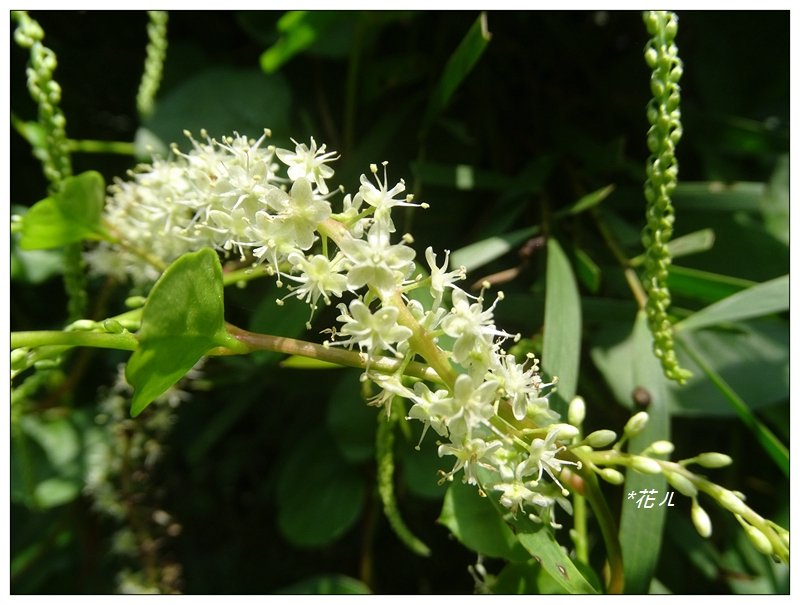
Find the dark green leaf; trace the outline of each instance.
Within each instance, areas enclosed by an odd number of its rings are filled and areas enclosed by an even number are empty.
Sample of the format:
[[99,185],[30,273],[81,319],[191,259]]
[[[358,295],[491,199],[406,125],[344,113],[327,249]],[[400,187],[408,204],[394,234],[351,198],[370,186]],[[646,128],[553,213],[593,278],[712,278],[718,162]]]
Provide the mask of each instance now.
[[20,247],[25,250],[54,248],[88,239],[102,239],[106,237],[101,226],[101,217],[105,196],[105,187],[103,178],[98,172],[90,171],[66,179],[60,192],[37,203],[23,217]]
[[276,25],[281,35],[277,42],[263,53],[260,58],[260,64],[263,71],[271,75],[294,56],[310,47],[327,35],[327,31],[337,24],[347,23],[351,20],[350,16],[340,11],[289,11],[282,16]]
[[[630,470],[627,474],[624,488],[619,535],[622,552],[626,594],[647,594],[660,553],[663,530],[667,507],[657,505],[650,508],[641,508],[637,505],[639,492],[643,490],[656,490],[656,505],[665,497],[668,489],[664,475],[653,476]],[[639,310],[633,332],[633,356],[630,361],[635,385],[647,390],[652,400],[647,410],[650,418],[644,429],[630,441],[628,451],[638,454],[654,441],[670,439],[667,387],[659,362],[652,351],[652,336],[648,328],[645,313]],[[632,499],[628,496],[632,492],[638,496]]]
[[448,104],[453,94],[473,68],[487,47],[491,35],[486,29],[486,16],[483,12],[476,20],[449,59],[439,80],[431,96],[423,121],[423,130],[427,130]]
[[599,290],[601,275],[600,268],[586,252],[579,248],[575,248],[576,271],[577,275],[580,280],[590,292],[595,293]]
[[614,185],[609,185],[585,195],[569,206],[555,214],[558,217],[579,214],[596,206],[608,197],[614,191]]
[[317,595],[365,595],[372,594],[370,588],[359,580],[347,576],[336,574],[327,574],[317,576],[309,577],[287,587],[278,590],[276,594]]
[[709,304],[715,302],[740,291],[755,285],[755,282],[719,274],[673,265],[669,269],[668,286],[672,293],[696,299]]
[[329,434],[321,429],[312,429],[294,445],[280,474],[277,486],[278,525],[282,534],[297,547],[317,548],[330,543],[347,531],[358,520],[363,505],[365,488],[364,481],[356,467],[350,465],[343,459]]
[[558,376],[557,392],[563,404],[568,403],[576,394],[581,342],[581,304],[578,290],[571,266],[558,240],[552,237],[548,241],[548,251],[545,298],[544,333],[542,360],[542,368],[552,376]]
[[739,210],[752,211],[758,211],[761,199],[765,191],[765,184],[756,182],[741,182],[729,185],[718,182],[683,182],[678,184],[673,196],[674,202],[679,209],[692,207],[728,213]]
[[218,346],[236,347],[238,341],[227,333],[224,324],[222,273],[217,253],[209,248],[183,255],[169,267],[154,286],[143,309],[141,329],[138,333],[139,347],[130,358],[126,370],[126,379],[134,387],[131,414],[136,417],[153,401],[178,381],[211,349]]
[[260,137],[265,127],[271,128],[275,137],[283,137],[288,141],[290,90],[285,78],[280,74],[266,75],[258,69],[244,69],[216,67],[208,67],[163,95],[146,124],[147,128],[162,141],[169,143],[176,142],[184,149],[190,144],[182,132],[189,130],[197,137],[203,128],[213,137],[227,136],[234,132],[253,137]]
[[359,380],[360,371],[348,370],[342,372],[342,377],[331,394],[328,403],[326,419],[328,427],[342,456],[348,461],[353,463],[364,462],[371,459],[374,455],[375,449],[375,436],[376,416],[379,412],[373,407],[368,406],[361,391],[362,384]]

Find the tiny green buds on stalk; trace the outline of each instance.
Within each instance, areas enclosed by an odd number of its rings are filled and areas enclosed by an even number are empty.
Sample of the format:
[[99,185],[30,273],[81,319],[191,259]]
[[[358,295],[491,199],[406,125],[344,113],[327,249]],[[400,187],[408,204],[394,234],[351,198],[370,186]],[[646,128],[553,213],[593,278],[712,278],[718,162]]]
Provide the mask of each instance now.
[[643,284],[648,295],[646,310],[649,326],[654,338],[654,353],[660,360],[665,376],[682,384],[691,374],[679,366],[675,353],[671,326],[667,313],[671,300],[667,279],[671,257],[667,246],[672,234],[674,218],[671,196],[677,184],[678,166],[675,154],[675,148],[682,135],[680,116],[680,89],[678,83],[682,74],[682,66],[674,41],[677,31],[677,17],[672,13],[661,11],[648,11],[643,14],[646,27],[652,37],[645,48],[645,59],[652,72],[650,84],[653,97],[647,108],[647,118],[651,125],[646,139],[651,155],[648,162],[645,188],[647,224],[642,235],[642,241],[645,248],[645,272]]

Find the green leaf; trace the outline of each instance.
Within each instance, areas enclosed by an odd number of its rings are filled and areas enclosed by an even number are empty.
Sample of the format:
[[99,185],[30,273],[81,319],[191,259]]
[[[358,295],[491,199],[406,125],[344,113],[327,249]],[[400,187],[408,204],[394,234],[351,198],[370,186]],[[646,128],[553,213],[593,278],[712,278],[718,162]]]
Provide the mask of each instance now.
[[234,132],[257,138],[261,136],[265,127],[271,128],[275,138],[282,137],[288,141],[289,113],[291,94],[287,81],[281,74],[266,75],[257,68],[209,67],[187,79],[163,95],[145,125],[158,139],[167,143],[177,142],[182,149],[191,145],[182,132],[189,129],[196,137],[203,128],[213,137],[227,136]]
[[579,214],[596,206],[608,197],[614,190],[614,185],[609,185],[585,195],[569,206],[557,212],[555,216],[560,217]]
[[486,13],[481,13],[450,57],[438,82],[431,96],[423,121],[422,131],[428,130],[433,122],[442,112],[449,102],[453,94],[473,68],[487,47],[491,35],[486,28]]
[[[676,335],[677,339],[688,343],[703,355],[713,369],[755,410],[787,401],[789,396],[789,351],[790,343],[788,325],[785,321],[773,318],[761,318],[729,325],[728,329],[707,329],[695,331],[683,331]],[[635,357],[629,323],[618,321],[608,321],[588,332],[592,342],[590,353],[595,364],[602,373],[620,404],[631,406],[631,393],[635,386],[631,363]],[[727,400],[712,383],[704,378],[702,369],[679,347],[677,352],[681,365],[693,372],[694,376],[682,387],[669,385],[667,395],[671,415],[730,416],[735,412]]]
[[342,456],[349,462],[356,463],[364,462],[374,457],[377,409],[367,406],[361,391],[362,383],[358,380],[361,372],[357,370],[347,370],[342,372],[341,378],[331,394],[327,405],[326,423]]
[[22,223],[20,247],[25,250],[54,248],[88,239],[103,239],[107,237],[101,226],[101,219],[105,196],[105,187],[103,178],[98,172],[90,171],[66,179],[60,192],[37,203],[23,217]]
[[708,304],[715,302],[757,284],[756,282],[696,269],[673,265],[669,268],[668,287],[673,294],[689,297],[702,301]]
[[674,326],[676,331],[687,330],[694,330],[727,322],[732,322],[789,310],[789,274],[754,286],[730,296],[698,311]]
[[276,25],[282,35],[275,44],[265,51],[260,58],[260,64],[263,71],[270,74],[276,71],[297,54],[312,46],[319,40],[323,39],[329,29],[338,22],[342,22],[345,17],[349,22],[352,17],[340,11],[289,11],[282,16]]
[[293,369],[308,370],[340,369],[344,366],[335,363],[303,356],[292,355],[279,363],[280,367]]
[[[660,501],[667,493],[667,484],[663,475],[653,476],[630,470],[626,475],[622,506],[619,535],[622,552],[625,583],[625,592],[629,594],[644,594],[648,592],[659,556],[667,507],[639,508],[637,504],[638,497],[631,500],[626,496],[632,492],[637,494],[642,490],[657,490],[656,498]],[[648,328],[644,311],[639,311],[634,325],[633,336],[633,355],[630,361],[635,385],[647,390],[652,401],[647,409],[650,418],[643,431],[631,439],[628,449],[631,453],[639,453],[654,441],[670,439],[666,380],[657,359],[652,353],[652,336]]]
[[450,267],[465,267],[467,271],[471,271],[484,265],[502,256],[517,246],[540,232],[540,227],[537,225],[498,236],[493,236],[466,246],[453,252],[450,257]]
[[367,595],[372,593],[369,587],[359,580],[344,575],[336,574],[324,574],[306,578],[287,587],[277,590],[277,594],[316,595]]
[[780,157],[771,178],[764,196],[761,200],[761,209],[766,231],[788,246],[790,234],[790,190],[789,186],[790,178],[790,167],[789,154]]
[[597,591],[578,569],[574,563],[565,552],[550,530],[540,523],[537,530],[519,533],[517,537],[522,545],[536,561],[540,563],[545,572],[570,594],[597,594]]
[[693,254],[703,252],[712,248],[715,241],[715,235],[713,229],[702,229],[674,239],[670,241],[667,245],[670,255],[674,258]]
[[601,273],[600,269],[594,261],[585,251],[580,248],[575,248],[576,271],[577,275],[580,280],[590,292],[595,293],[598,291],[600,285]]
[[310,429],[292,448],[278,478],[277,488],[278,524],[281,533],[296,546],[307,548],[319,548],[334,541],[354,525],[360,516],[364,500],[365,484],[359,470],[345,461],[340,454],[330,435],[322,429]]
[[218,346],[237,348],[239,342],[225,330],[221,265],[216,253],[210,249],[203,249],[197,252],[185,254],[174,262],[164,273],[152,289],[142,312],[142,324],[138,333],[139,347],[132,355],[126,367],[126,378],[134,388],[131,411],[132,416],[137,416],[153,401],[178,381],[211,349]]
[[546,280],[542,368],[552,376],[558,376],[557,397],[566,405],[576,394],[581,342],[581,304],[577,284],[570,264],[558,240],[552,237],[548,241],[548,251]]
[[677,340],[683,348],[706,375],[711,382],[727,400],[764,449],[787,477],[789,477],[789,452],[787,447],[774,435],[770,429],[758,420],[752,412],[750,407],[739,395],[686,340],[679,337]]
[[672,195],[675,203],[679,208],[701,208],[705,211],[713,210],[723,212],[727,214],[741,210],[754,212],[759,210],[760,201],[764,194],[766,187],[764,183],[754,182],[740,182],[730,185],[719,182],[680,182]]
[[489,498],[480,496],[476,487],[456,480],[449,487],[444,499],[443,508],[438,521],[447,527],[460,542],[470,549],[485,556],[501,558],[511,561],[524,562],[530,558],[518,541],[513,531],[503,520]]

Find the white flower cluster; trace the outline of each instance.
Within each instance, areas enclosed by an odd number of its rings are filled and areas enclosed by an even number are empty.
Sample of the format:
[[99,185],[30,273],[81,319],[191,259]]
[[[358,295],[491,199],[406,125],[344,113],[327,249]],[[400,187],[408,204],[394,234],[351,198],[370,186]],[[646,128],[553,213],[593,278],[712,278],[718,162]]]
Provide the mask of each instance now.
[[[402,180],[390,188],[384,163],[382,180],[375,164],[370,167],[373,179],[363,176],[357,194],[343,197],[341,212],[333,213],[327,181],[335,175],[328,163],[336,157],[323,146],[297,144],[294,151],[262,146],[268,131],[256,141],[240,136],[194,141],[190,153],[173,152],[175,157],[131,172],[132,180],[114,184],[106,209],[107,226],[133,253],[107,243],[86,254],[88,262],[98,272],[130,275],[136,280],[153,280],[159,273],[134,253],[142,250],[166,263],[191,250],[210,247],[256,262],[266,262],[280,278],[290,279],[289,293],[315,308],[321,298],[327,305],[349,293],[351,300],[337,303],[339,324],[326,346],[356,347],[368,361],[387,353],[403,360],[399,367],[417,358],[427,362],[441,376],[441,384],[413,383],[400,372],[386,375],[368,365],[364,376],[383,389],[374,402],[389,405],[396,395],[412,403],[407,416],[424,423],[423,438],[429,427],[442,439],[438,455],[455,457],[456,463],[443,478],[449,480],[463,469],[465,482],[501,492],[501,502],[510,509],[553,524],[553,507],[558,502],[569,511],[568,493],[560,480],[565,466],[577,464],[558,456],[579,432],[573,425],[558,423],[558,416],[548,405],[546,390],[553,385],[542,381],[535,358],[520,364],[500,347],[511,335],[495,327],[494,310],[502,294],[485,306],[485,288],[476,298],[455,284],[466,276],[463,268],[447,272],[448,252],[440,266],[431,247],[424,252],[430,274],[418,270],[409,235],[392,241],[396,230],[390,213],[395,206],[417,206]],[[429,291],[427,306],[406,295],[419,287]]]

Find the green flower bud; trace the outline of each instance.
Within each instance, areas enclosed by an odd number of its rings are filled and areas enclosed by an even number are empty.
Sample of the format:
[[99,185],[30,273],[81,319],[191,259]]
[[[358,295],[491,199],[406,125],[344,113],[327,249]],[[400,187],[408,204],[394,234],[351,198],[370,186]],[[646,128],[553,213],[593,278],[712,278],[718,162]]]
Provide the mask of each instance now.
[[698,505],[696,498],[692,503],[691,517],[694,525],[699,535],[705,538],[711,537],[712,529],[712,525],[709,517],[705,511]]
[[583,397],[576,397],[570,402],[568,410],[568,423],[579,428],[585,419],[586,409]]
[[108,319],[103,322],[103,328],[106,332],[116,334],[121,334],[124,330],[124,329],[120,322],[113,319]]
[[624,482],[625,478],[623,474],[615,469],[609,468],[602,468],[598,473],[602,479],[614,485],[620,485]]
[[697,489],[690,479],[679,473],[675,472],[664,472],[665,476],[670,485],[671,485],[683,495],[687,497],[694,498],[697,496],[698,491]]
[[656,460],[642,456],[634,456],[632,460],[631,466],[633,469],[646,474],[661,474],[662,470],[661,466]]
[[90,331],[95,329],[97,325],[95,321],[87,319],[80,319],[70,324],[69,328],[73,330],[80,331]]
[[770,555],[773,553],[773,548],[772,544],[763,532],[751,525],[745,523],[744,528],[746,533],[751,542],[756,549],[763,554]]
[[584,439],[584,443],[594,448],[600,448],[608,446],[616,440],[617,435],[614,431],[606,429],[595,431],[589,435]]
[[146,302],[146,297],[142,296],[132,296],[125,299],[124,303],[127,308],[133,309],[143,307]]
[[702,453],[695,457],[694,462],[706,468],[719,468],[727,466],[732,463],[732,458],[725,454],[713,452],[709,452],[707,453]]
[[654,442],[647,448],[649,452],[653,453],[653,454],[666,456],[670,454],[674,451],[674,444],[669,441],[663,440],[658,441]]
[[723,489],[717,497],[718,502],[724,507],[733,513],[741,515],[746,513],[747,507],[739,497],[731,491]]
[[578,436],[581,432],[576,427],[570,424],[563,423],[554,425],[550,428],[558,428],[558,440],[569,440],[573,438]]
[[641,411],[632,416],[625,425],[624,430],[624,434],[629,438],[634,436],[641,432],[645,427],[649,419],[647,412]]

